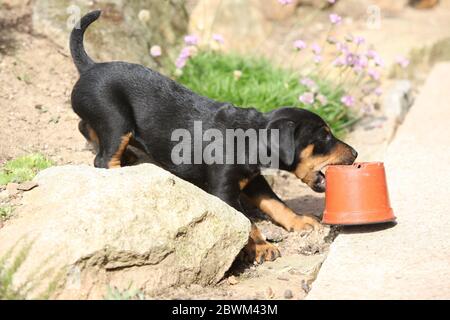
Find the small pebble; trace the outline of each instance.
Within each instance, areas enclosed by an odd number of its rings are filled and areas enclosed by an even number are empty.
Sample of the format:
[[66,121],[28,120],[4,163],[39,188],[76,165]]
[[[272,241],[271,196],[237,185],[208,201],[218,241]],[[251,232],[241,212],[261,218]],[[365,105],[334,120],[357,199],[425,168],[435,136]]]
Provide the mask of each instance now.
[[276,278],[279,280],[286,281],[288,281],[290,280],[286,277],[280,276]]
[[268,287],[265,292],[266,296],[268,299],[272,299],[274,297],[274,293],[271,287]]
[[286,289],[284,293],[284,297],[287,299],[291,299],[293,298],[293,294],[291,290],[290,289]]
[[305,280],[302,280],[301,284],[302,288],[305,292],[306,293],[308,293],[310,291],[310,287],[309,286]]
[[235,285],[239,283],[239,282],[235,276],[231,276],[227,278],[227,282],[231,285]]

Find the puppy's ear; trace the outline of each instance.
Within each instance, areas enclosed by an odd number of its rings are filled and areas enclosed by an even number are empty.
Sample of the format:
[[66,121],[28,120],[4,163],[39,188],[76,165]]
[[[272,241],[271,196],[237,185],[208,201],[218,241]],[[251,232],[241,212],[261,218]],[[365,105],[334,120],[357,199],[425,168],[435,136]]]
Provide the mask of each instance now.
[[271,152],[275,152],[279,157],[279,158],[285,165],[289,166],[293,164],[295,156],[295,142],[294,138],[296,126],[294,122],[290,120],[286,119],[279,119],[269,122],[267,127],[269,134],[272,138],[271,130],[277,129],[279,134],[279,139],[270,139],[270,146]]

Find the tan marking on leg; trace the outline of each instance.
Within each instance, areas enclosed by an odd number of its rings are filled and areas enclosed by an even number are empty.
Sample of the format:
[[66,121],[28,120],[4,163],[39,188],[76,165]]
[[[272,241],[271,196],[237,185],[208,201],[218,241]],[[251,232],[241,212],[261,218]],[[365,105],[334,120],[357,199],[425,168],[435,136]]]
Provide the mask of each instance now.
[[281,256],[281,255],[278,249],[275,245],[269,243],[264,239],[256,225],[252,223],[251,230],[248,242],[244,249],[245,254],[247,258],[251,262],[261,263],[265,261],[272,261]]
[[132,136],[132,133],[128,133],[122,137],[122,140],[116,152],[108,163],[108,168],[120,168],[121,166],[121,158]]
[[241,191],[247,186],[250,181],[248,178],[245,178],[239,181],[239,187]]
[[291,209],[281,202],[268,196],[260,196],[255,198],[249,199],[252,203],[266,214],[276,223],[284,228],[289,231],[298,231],[307,230],[315,228],[319,228],[320,224],[318,220],[310,216],[302,215],[298,215]]
[[99,145],[99,140],[98,136],[94,130],[88,125],[87,124],[87,128],[89,136],[89,141],[92,143],[96,143],[94,144]]
[[241,191],[257,176],[260,174],[258,173],[254,174],[249,177],[246,177],[240,180],[239,183],[239,187]]

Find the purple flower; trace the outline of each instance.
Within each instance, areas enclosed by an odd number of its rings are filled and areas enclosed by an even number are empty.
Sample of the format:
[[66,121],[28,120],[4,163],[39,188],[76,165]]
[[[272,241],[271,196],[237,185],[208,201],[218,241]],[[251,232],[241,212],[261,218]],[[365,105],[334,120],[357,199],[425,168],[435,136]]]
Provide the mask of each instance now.
[[375,69],[369,69],[368,71],[368,75],[374,80],[378,81],[380,78],[380,73]]
[[317,87],[317,86],[314,80],[313,80],[309,78],[302,78],[300,81],[301,84],[310,89],[316,87]]
[[369,59],[373,59],[374,63],[378,66],[384,67],[384,61],[379,55],[376,51],[372,50],[368,50],[366,54],[366,55]]
[[191,52],[189,47],[184,47],[181,51],[178,57],[175,62],[175,64],[178,69],[182,69],[186,64],[187,61],[191,55]]
[[155,45],[150,48],[150,55],[153,57],[157,57],[161,56],[162,52],[161,47],[157,45]]
[[218,34],[213,34],[212,37],[212,39],[220,44],[223,44],[224,43],[224,39],[222,35]]
[[320,105],[324,106],[328,104],[328,100],[327,97],[321,94],[319,94],[317,96],[317,100],[322,104]]
[[186,35],[184,38],[184,40],[185,44],[189,46],[193,46],[197,45],[199,40],[198,36],[194,35]]
[[292,0],[278,0],[279,3],[283,5],[288,5],[292,3]]
[[368,58],[364,55],[358,55],[358,59],[357,64],[358,66],[364,69],[365,68],[368,66]]
[[179,57],[187,59],[188,58],[191,56],[191,52],[189,47],[184,47],[181,51]]
[[410,62],[409,59],[408,59],[404,57],[399,55],[399,56],[396,57],[396,62],[400,67],[405,68],[409,65]]
[[299,40],[294,41],[293,46],[294,44],[294,48],[300,51],[301,50],[306,48],[307,47],[306,43],[302,40],[299,39]]
[[314,102],[314,93],[310,92],[306,92],[299,96],[299,101],[305,104],[313,104]]
[[312,43],[311,49],[315,55],[320,55],[322,50],[320,46],[316,43],[314,43],[313,45]]
[[374,58],[378,56],[378,53],[374,50],[369,50],[366,52],[366,56],[370,59],[376,59]]
[[342,97],[340,101],[346,106],[348,107],[352,107],[354,104],[354,98],[350,95],[346,95]]
[[188,58],[178,57],[175,63],[175,64],[178,69],[182,69],[186,65],[187,59]]
[[341,52],[342,53],[346,54],[349,51],[348,48],[347,44],[339,42],[337,42],[336,45],[337,50]]
[[351,67],[355,65],[357,60],[357,56],[354,54],[350,52],[345,55],[345,63],[346,65]]
[[333,65],[336,67],[344,66],[345,64],[345,58],[343,57],[339,57],[337,58],[333,61]]
[[358,45],[360,45],[365,43],[365,38],[360,36],[356,36],[354,39],[355,43]]
[[329,15],[330,22],[335,25],[337,25],[341,23],[342,19],[338,14],[333,13]]

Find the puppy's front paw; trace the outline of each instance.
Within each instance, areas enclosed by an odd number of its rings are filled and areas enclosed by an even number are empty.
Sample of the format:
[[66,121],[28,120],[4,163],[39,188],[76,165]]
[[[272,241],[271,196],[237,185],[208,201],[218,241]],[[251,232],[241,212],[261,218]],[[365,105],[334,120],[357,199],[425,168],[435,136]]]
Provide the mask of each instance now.
[[317,230],[321,228],[322,226],[318,219],[312,216],[300,215],[292,219],[287,227],[285,228],[289,231],[308,231]]
[[244,250],[247,261],[253,263],[261,264],[265,261],[273,261],[281,256],[279,249],[275,245],[271,244],[266,241],[259,241],[256,243],[250,240]]

